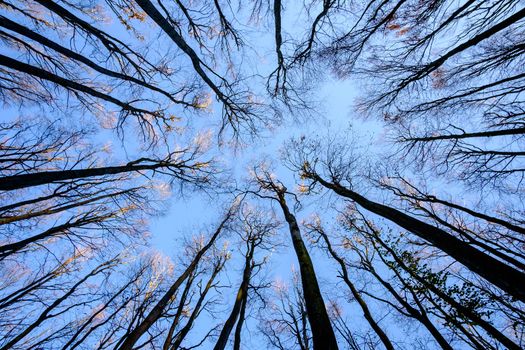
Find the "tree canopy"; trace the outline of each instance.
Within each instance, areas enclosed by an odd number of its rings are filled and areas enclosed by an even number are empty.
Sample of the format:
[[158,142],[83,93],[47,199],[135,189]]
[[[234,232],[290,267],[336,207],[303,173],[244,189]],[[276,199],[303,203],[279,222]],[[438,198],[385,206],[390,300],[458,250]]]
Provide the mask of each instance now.
[[524,349],[525,345],[525,209],[523,200],[525,168],[525,8],[522,0],[325,0],[321,1],[139,0],[0,0],[0,341],[0,350],[15,349],[231,349]]

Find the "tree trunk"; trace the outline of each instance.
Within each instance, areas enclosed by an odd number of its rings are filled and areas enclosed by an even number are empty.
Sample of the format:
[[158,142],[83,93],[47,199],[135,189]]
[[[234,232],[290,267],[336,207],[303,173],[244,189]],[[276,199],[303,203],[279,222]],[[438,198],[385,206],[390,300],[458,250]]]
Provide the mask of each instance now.
[[214,270],[213,274],[209,279],[204,290],[202,291],[190,317],[186,324],[178,333],[175,337],[173,343],[169,349],[172,350],[178,350],[182,342],[191,329],[195,320],[200,313],[201,307],[208,292],[211,288],[213,284],[214,280],[224,265],[224,263],[220,263]]
[[122,350],[131,350],[134,345],[140,338],[162,315],[167,305],[168,305],[180,286],[195,269],[203,256],[212,246],[222,230],[233,214],[231,209],[220,224],[208,242],[196,255],[190,264],[183,273],[172,285],[169,289],[147,315],[142,322],[129,332],[119,349]]
[[326,181],[316,174],[311,174],[312,178],[320,183],[325,187],[344,197],[351,199],[364,208],[393,222],[423,239],[440,249],[462,264],[488,281],[519,300],[525,302],[525,274],[474,248],[467,243],[434,226],[421,221],[393,208],[371,201],[357,193],[342,186],[336,183],[331,183]]
[[395,349],[389,338],[373,317],[365,301],[361,296],[361,295],[354,285],[350,280],[346,266],[344,261],[333,249],[326,233],[322,232],[318,230],[327,245],[327,248],[331,256],[337,261],[341,268],[342,275],[341,276],[343,280],[349,288],[354,298],[360,306],[365,318],[378,336],[382,342],[386,349],[391,350]]
[[7,191],[41,185],[61,181],[85,178],[97,176],[112,175],[121,173],[145,170],[152,170],[175,165],[162,162],[152,164],[135,164],[129,163],[125,165],[94,168],[53,171],[40,172],[27,174],[0,177],[0,190]]
[[320,291],[315,272],[311,259],[302,239],[300,231],[295,217],[290,211],[287,205],[284,197],[284,193],[278,192],[278,199],[286,220],[288,224],[295,252],[299,263],[301,275],[301,279],[306,306],[308,317],[312,332],[314,350],[334,350],[338,349],[336,338],[329,318],[326,309],[325,304]]
[[252,264],[252,260],[255,248],[254,244],[252,243],[249,248],[249,250],[245,258],[245,265],[243,273],[243,279],[239,288],[234,305],[230,314],[222,329],[218,339],[214,348],[214,350],[224,350],[227,344],[228,339],[247,299],[247,294],[251,275],[253,266]]

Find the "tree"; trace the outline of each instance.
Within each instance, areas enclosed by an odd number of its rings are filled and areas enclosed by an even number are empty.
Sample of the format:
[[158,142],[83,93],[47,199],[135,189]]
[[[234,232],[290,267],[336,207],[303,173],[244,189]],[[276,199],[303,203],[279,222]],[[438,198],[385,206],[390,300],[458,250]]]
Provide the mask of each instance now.
[[287,349],[297,349],[306,350],[312,348],[312,336],[308,319],[305,300],[303,295],[301,283],[299,275],[293,270],[293,278],[291,287],[280,283],[274,286],[276,297],[271,302],[265,313],[261,316],[262,320],[259,327],[266,338],[268,343],[275,348],[282,350]]
[[245,246],[244,251],[244,265],[242,275],[242,279],[237,291],[234,304],[230,313],[222,328],[216,343],[214,349],[219,350],[225,349],[230,335],[236,323],[235,334],[233,348],[239,350],[241,346],[241,337],[242,327],[246,317],[246,312],[250,288],[255,293],[259,288],[255,286],[253,280],[265,264],[267,257],[265,257],[260,261],[256,261],[256,250],[269,250],[276,245],[269,242],[275,234],[274,231],[278,225],[273,218],[267,218],[256,208],[252,208],[245,206],[240,212],[240,216],[236,231]]
[[[317,183],[343,197],[350,199],[366,210],[385,218],[409,231],[443,251],[457,261],[514,297],[519,300],[525,301],[525,294],[515,283],[515,281],[525,281],[525,273],[500,261],[477,249],[470,244],[448,233],[444,230],[408,215],[392,207],[370,200],[342,184],[346,177],[352,175],[339,158],[339,155],[328,155],[328,159],[318,160],[315,153],[320,151],[317,147],[320,143],[314,143],[315,147],[306,143],[298,142],[296,146],[296,154],[292,156],[291,163],[301,174],[303,178],[310,179],[313,186]],[[318,163],[323,164],[331,178],[327,180],[321,176],[316,168]]]
[[260,189],[270,194],[266,197],[278,202],[289,228],[295,253],[299,263],[301,279],[308,318],[311,327],[314,349],[337,349],[337,341],[330,322],[319,286],[313,264],[302,238],[300,230],[295,216],[291,213],[286,200],[287,188],[274,177],[268,170],[255,168],[254,173],[256,182]]
[[[0,0],[0,99],[3,108],[0,135],[0,349],[179,349],[245,347],[266,340],[269,348],[327,349],[428,348],[520,349],[525,345],[525,274],[523,184],[525,10],[518,0],[273,1],[135,0]],[[355,94],[350,115],[355,137],[319,139],[313,131],[327,124],[329,135],[341,128],[345,112],[337,107]],[[289,250],[280,241],[281,220],[283,216],[292,243]],[[195,230],[219,215],[219,223],[205,235]],[[283,145],[280,158],[276,143],[295,134],[299,137]],[[282,267],[291,259],[298,262],[298,273]],[[251,169],[251,179],[245,182],[242,169]],[[263,164],[267,158],[278,177]]]

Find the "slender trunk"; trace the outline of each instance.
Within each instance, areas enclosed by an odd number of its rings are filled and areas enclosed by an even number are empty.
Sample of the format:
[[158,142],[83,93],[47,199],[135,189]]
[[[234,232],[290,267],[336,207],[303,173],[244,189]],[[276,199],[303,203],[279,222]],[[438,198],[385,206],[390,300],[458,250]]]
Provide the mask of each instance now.
[[365,318],[378,336],[382,342],[386,349],[391,350],[395,349],[389,338],[373,317],[365,301],[361,296],[359,292],[354,285],[350,280],[346,266],[344,261],[333,249],[327,235],[323,231],[318,230],[327,245],[327,248],[331,256],[337,261],[340,266],[342,274],[342,278],[349,288],[354,298],[358,303],[360,307],[363,312]]
[[247,299],[247,294],[253,267],[252,260],[255,248],[253,242],[249,246],[249,250],[245,258],[245,264],[242,281],[237,293],[234,305],[230,314],[224,325],[214,348],[214,350],[224,350],[227,344],[228,339],[235,324],[242,310],[242,307],[245,303]]
[[[103,329],[104,326],[113,320],[113,318],[117,316],[120,312],[126,308],[127,304],[131,302],[133,298],[127,298],[121,305],[108,315],[104,321],[95,324],[86,331],[75,343],[70,346],[68,350],[73,350],[77,348],[82,346],[87,338],[95,331],[100,328]],[[99,343],[100,346],[99,349],[103,348],[103,346],[106,341],[104,340]],[[111,333],[114,334],[120,328],[114,327]]]
[[286,203],[283,192],[277,192],[278,199],[286,220],[288,224],[295,252],[299,263],[303,290],[309,322],[312,330],[313,344],[315,350],[334,350],[338,349],[336,338],[329,318],[326,309],[318,283],[312,261],[304,243],[295,217],[290,211]]
[[[452,202],[447,201],[433,196],[426,195],[416,196],[412,196],[405,193],[400,193],[398,194],[402,197],[407,197],[414,200],[426,202],[431,203],[436,203],[441,204],[446,206],[463,212],[468,214],[472,216],[486,221],[492,223],[500,225],[508,229],[525,235],[525,228],[516,225],[512,223],[502,219],[479,212],[475,211],[471,209]],[[411,184],[407,184],[413,187],[414,188]],[[525,133],[525,127],[524,130]]]
[[167,305],[168,305],[180,286],[196,268],[201,259],[204,255],[213,245],[223,228],[230,219],[233,214],[232,210],[230,210],[220,224],[208,242],[196,255],[188,267],[183,273],[172,285],[164,295],[150,311],[144,319],[132,330],[128,333],[122,344],[119,348],[121,350],[130,350],[140,338],[152,325],[160,319]]
[[371,201],[357,193],[342,186],[336,183],[327,182],[316,174],[311,174],[312,178],[320,183],[325,187],[344,197],[351,199],[364,208],[397,224],[440,249],[465,266],[509,294],[520,300],[525,302],[525,274],[478,250],[467,243],[434,226],[421,221],[393,208]]
[[[471,231],[467,232],[467,229],[463,230],[457,227],[442,219],[437,215],[424,208],[422,210],[426,212],[431,219],[455,232],[456,232],[470,244],[478,247],[494,256],[499,258],[505,262],[509,263],[522,270],[525,271],[525,264],[513,257],[506,254],[506,252],[516,254],[516,252],[501,246],[496,242],[479,237],[473,232]],[[495,247],[487,244],[482,241],[487,241],[496,246]],[[474,234],[472,235],[469,233],[471,232]]]
[[123,110],[135,113],[139,115],[144,114],[152,114],[149,112],[132,106],[128,103],[122,101],[116,98],[85,85],[72,80],[70,80],[54,74],[46,70],[28,64],[0,54],[0,65],[4,66],[13,70],[41,79],[49,81],[66,89],[81,92],[114,104],[122,108]]
[[234,338],[234,342],[233,349],[236,350],[240,350],[241,342],[241,336],[243,324],[244,324],[247,304],[247,298],[244,298],[242,304],[238,322],[237,323]]
[[187,282],[183,292],[181,296],[177,310],[167,334],[163,346],[163,350],[169,350],[169,347],[172,341],[173,335],[178,324],[184,308],[185,307],[187,298],[195,277],[195,273],[192,273]]
[[[10,204],[0,207],[0,213],[1,213],[31,204],[33,204],[51,199],[55,197],[60,197],[61,195],[65,195],[68,191],[69,190],[62,191],[58,191],[58,187],[52,194],[26,200]],[[59,186],[60,187],[63,185]]]
[[495,136],[514,135],[520,135],[525,134],[525,130],[524,126],[519,128],[505,129],[488,131],[457,134],[447,134],[432,136],[410,137],[404,138],[400,141],[407,142],[429,142],[443,140],[456,140],[470,138],[491,137]]
[[[463,340],[474,348],[478,350],[490,350],[495,349],[494,346],[490,346],[484,339],[480,339],[471,332],[464,327],[463,324],[454,318],[449,322],[456,328],[465,336],[468,341]],[[443,315],[447,315],[448,311],[444,309],[442,305],[437,301],[432,298],[429,298],[429,301],[433,307]],[[473,327],[467,326],[471,329]]]
[[201,307],[209,290],[210,290],[214,282],[214,280],[224,265],[224,263],[220,263],[215,269],[212,275],[209,279],[204,290],[202,291],[191,315],[188,321],[185,326],[181,329],[175,337],[172,346],[171,344],[170,350],[178,350],[182,342],[191,329],[195,320],[201,311]]
[[75,221],[56,226],[36,235],[14,243],[6,244],[0,247],[0,260],[8,256],[21,251],[29,245],[45,239],[64,234],[67,235],[70,229],[85,226],[94,223],[98,223],[110,218],[116,214],[111,213],[104,216],[83,217]]
[[82,206],[99,201],[103,199],[110,198],[114,198],[134,191],[137,189],[130,189],[93,197],[82,201],[74,202],[71,204],[50,208],[45,209],[38,211],[32,212],[28,212],[21,215],[12,216],[0,217],[0,225],[7,224],[23,220],[39,217],[39,216],[50,215],[65,211],[74,208]]
[[174,166],[174,164],[170,164],[163,162],[152,164],[133,164],[133,162],[125,165],[104,167],[81,169],[50,171],[0,177],[0,191],[8,191],[51,183],[55,182],[75,179],[79,179],[97,176],[112,175],[121,173],[145,170],[153,170],[165,167]]

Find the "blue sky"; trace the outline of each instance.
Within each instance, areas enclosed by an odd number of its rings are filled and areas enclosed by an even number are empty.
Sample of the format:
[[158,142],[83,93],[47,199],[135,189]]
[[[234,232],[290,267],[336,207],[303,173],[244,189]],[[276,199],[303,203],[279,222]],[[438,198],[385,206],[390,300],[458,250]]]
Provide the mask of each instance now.
[[[357,135],[357,143],[372,162],[384,149],[391,150],[383,128],[379,121],[365,119],[353,107],[356,98],[362,91],[362,82],[354,79],[336,80],[327,69],[317,81],[312,82],[312,95],[316,98],[315,111],[306,117],[285,114],[283,124],[270,130],[263,130],[257,138],[243,140],[243,144],[236,148],[226,144],[219,147],[216,143],[216,133],[212,138],[211,154],[217,157],[228,172],[225,176],[242,184],[249,173],[250,166],[261,159],[269,159],[279,180],[291,189],[295,189],[298,181],[280,162],[280,151],[285,141],[292,137],[337,135],[352,138]],[[160,253],[176,262],[183,252],[182,239],[211,230],[220,219],[221,211],[233,196],[212,191],[205,193],[186,189],[182,198],[175,188],[170,197],[165,197],[165,210],[150,219],[150,246],[146,249]],[[276,61],[271,23],[262,23],[261,27],[247,32],[246,41],[254,47],[248,50],[248,58],[238,64],[242,73],[266,75],[274,69]],[[220,297],[222,304],[216,308],[221,312],[215,315],[202,314],[187,342],[195,342],[213,326],[225,320],[233,302],[234,292],[239,284],[242,260],[233,236],[228,238],[234,256],[221,278],[223,283],[232,286]],[[120,164],[139,157],[144,153],[163,153],[165,148],[144,150],[137,138],[137,131],[131,127],[126,127],[122,142],[114,129],[101,127],[93,141],[101,145],[110,143],[112,151],[104,161],[110,164]],[[182,136],[174,136],[169,140],[171,148],[190,142],[200,132],[217,131],[221,118],[221,105],[215,100],[206,111],[195,117],[175,106],[170,112],[182,118],[180,125],[187,127]],[[279,231],[279,240],[287,245],[272,253],[265,278],[270,281],[290,281],[292,268],[297,265],[290,243],[287,226],[283,225]],[[345,289],[336,284],[335,274],[336,266],[320,250],[310,249],[321,286],[325,294],[325,299],[335,296],[345,301]],[[334,222],[337,214],[332,207],[336,201],[332,195],[306,197],[300,196],[302,207],[296,214],[299,222],[309,218],[312,213],[317,213],[328,223]],[[138,32],[145,35],[145,43],[152,45],[148,48],[162,56],[165,52],[176,55],[181,53],[166,36],[157,37],[161,30],[155,24],[134,22]],[[303,11],[287,5],[283,21],[287,26],[284,31],[291,34],[303,31]],[[264,349],[263,341],[257,334],[257,322],[251,317],[244,331],[245,348]],[[64,123],[75,126],[94,121],[88,117],[55,110],[56,117],[63,117]],[[404,341],[404,335],[411,334],[416,339],[417,329],[400,329],[398,323],[392,323],[388,330],[394,340]],[[113,23],[108,24],[114,35],[133,41],[133,33],[124,30],[113,17]],[[353,324],[367,329],[360,312],[354,306],[342,308],[351,316]],[[175,62],[191,76],[193,71],[186,56],[177,56]],[[3,122],[21,114],[16,105],[3,110]],[[264,79],[254,77],[254,91],[264,94]],[[41,113],[37,105],[22,109],[24,113]],[[456,191],[453,186],[436,180],[433,188],[440,189],[446,185]],[[384,310],[377,307],[377,303],[371,302],[373,310],[383,317]],[[64,103],[66,98],[65,94],[57,93],[57,99]],[[282,211],[274,205],[278,217],[282,218]],[[214,345],[209,342],[202,348],[210,348]],[[14,51],[1,48],[10,54]],[[219,65],[218,70],[225,69]]]

